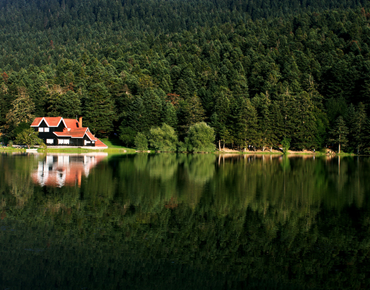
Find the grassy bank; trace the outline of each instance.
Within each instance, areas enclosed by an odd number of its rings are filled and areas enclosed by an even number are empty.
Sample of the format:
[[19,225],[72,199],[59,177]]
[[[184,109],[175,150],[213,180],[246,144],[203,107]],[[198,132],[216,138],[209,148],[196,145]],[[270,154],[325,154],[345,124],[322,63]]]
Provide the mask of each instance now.
[[26,149],[25,148],[21,148],[5,147],[0,147],[0,152],[26,152]]
[[93,149],[73,148],[65,148],[55,149],[49,148],[47,149],[39,149],[38,152],[43,153],[41,152],[50,153],[79,153],[77,154],[96,152],[102,152],[116,154],[133,153],[137,152],[133,149],[125,148],[118,148],[98,149],[95,150]]
[[135,153],[136,151],[135,149],[129,148],[119,145],[119,144],[118,140],[110,140],[107,138],[102,138],[101,140],[104,144],[108,146],[108,149],[95,149],[73,148],[55,148],[39,149],[38,152],[53,153],[75,153],[79,154],[95,152],[103,152],[113,154]]

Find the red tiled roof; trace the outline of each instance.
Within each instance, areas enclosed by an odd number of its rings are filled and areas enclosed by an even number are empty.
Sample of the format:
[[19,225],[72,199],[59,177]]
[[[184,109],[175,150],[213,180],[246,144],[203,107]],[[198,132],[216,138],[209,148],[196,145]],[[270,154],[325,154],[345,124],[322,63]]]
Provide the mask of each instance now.
[[66,130],[65,130],[62,132],[54,132],[55,135],[59,137],[64,137],[62,136],[68,137],[79,138],[83,138],[88,128],[86,126],[85,128],[81,128],[71,129],[70,131]]
[[62,120],[66,126],[62,132],[52,132],[58,137],[83,138],[86,134],[91,141],[95,141],[95,147],[103,148],[107,148],[109,147],[102,142],[91,133],[87,127],[79,127],[79,122],[74,119],[64,119],[61,117],[37,117],[30,126],[34,127],[38,127],[44,119],[49,127],[56,127]]
[[31,125],[31,127],[35,127],[39,126],[42,120],[44,120],[50,128],[51,127],[57,127],[62,119],[64,118],[60,117],[38,117],[37,116]]
[[77,120],[73,119],[64,119],[64,121],[68,129],[69,128],[74,129],[79,128],[79,122]]
[[103,142],[98,139],[97,140],[95,143],[95,147],[104,148],[108,148],[108,146],[103,143]]
[[87,131],[86,133],[88,137],[89,137],[91,141],[96,141],[99,140],[95,137],[93,135],[90,131]]
[[44,117],[36,117],[32,124],[30,125],[33,126],[38,126],[43,118]]

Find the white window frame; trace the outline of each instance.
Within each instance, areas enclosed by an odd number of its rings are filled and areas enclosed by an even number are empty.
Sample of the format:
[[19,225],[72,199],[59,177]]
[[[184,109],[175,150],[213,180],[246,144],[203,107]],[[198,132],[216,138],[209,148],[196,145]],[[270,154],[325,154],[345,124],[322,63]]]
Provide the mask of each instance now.
[[47,127],[45,127],[44,130],[44,132],[49,132],[49,128]]
[[46,139],[46,144],[54,144],[54,139]]
[[65,145],[63,144],[69,145],[70,143],[70,139],[58,139],[58,145]]
[[39,127],[38,130],[38,132],[44,132],[44,128],[43,127]]

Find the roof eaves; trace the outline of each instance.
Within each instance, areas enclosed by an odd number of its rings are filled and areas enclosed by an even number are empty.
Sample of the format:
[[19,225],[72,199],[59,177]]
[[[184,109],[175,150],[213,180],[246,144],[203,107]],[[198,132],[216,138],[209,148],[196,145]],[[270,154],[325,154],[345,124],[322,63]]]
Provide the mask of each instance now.
[[43,119],[44,121],[44,117],[42,117],[40,121],[37,125],[32,125],[29,127],[38,127],[41,123]]

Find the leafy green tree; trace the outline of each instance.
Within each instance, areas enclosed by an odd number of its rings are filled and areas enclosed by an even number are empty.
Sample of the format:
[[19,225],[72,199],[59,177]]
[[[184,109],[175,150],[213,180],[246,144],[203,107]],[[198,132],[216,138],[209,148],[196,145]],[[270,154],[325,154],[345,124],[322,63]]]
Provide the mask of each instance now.
[[122,141],[123,145],[128,146],[126,147],[134,146],[135,137],[137,134],[137,132],[133,129],[130,127],[124,126],[122,125],[119,129],[119,139]]
[[283,153],[286,154],[287,154],[290,147],[290,142],[291,142],[290,138],[286,138],[286,136],[281,142],[281,144],[283,148]]
[[214,129],[208,125],[204,122],[200,122],[195,124],[190,127],[187,135],[188,141],[191,147],[193,152],[211,152],[215,150],[215,146],[214,142],[215,140],[215,136]]
[[161,128],[157,127],[158,128],[152,128],[150,131],[149,138],[149,142],[152,147],[156,150],[161,151],[175,151],[176,149],[178,138],[177,140],[177,135],[173,128],[167,124],[163,124]]
[[10,110],[6,116],[7,120],[7,123],[10,125],[16,126],[20,123],[27,123],[31,122],[34,118],[33,114],[35,110],[35,106],[34,103],[28,94],[26,88],[22,87],[18,89],[19,92],[15,100],[12,102]]
[[134,141],[136,149],[140,151],[144,151],[148,150],[148,141],[146,135],[140,132],[136,134],[135,141]]
[[338,152],[340,155],[341,151],[341,147],[345,147],[348,143],[347,136],[349,132],[349,131],[342,116],[339,116],[336,121],[333,128],[330,132],[331,137],[329,141],[334,143],[334,144],[338,145]]
[[29,128],[22,131],[22,132],[17,135],[15,142],[19,144],[22,144],[27,145],[28,149],[32,146],[36,145],[37,144],[41,144],[44,142],[38,136],[38,132],[36,132],[33,128]]

